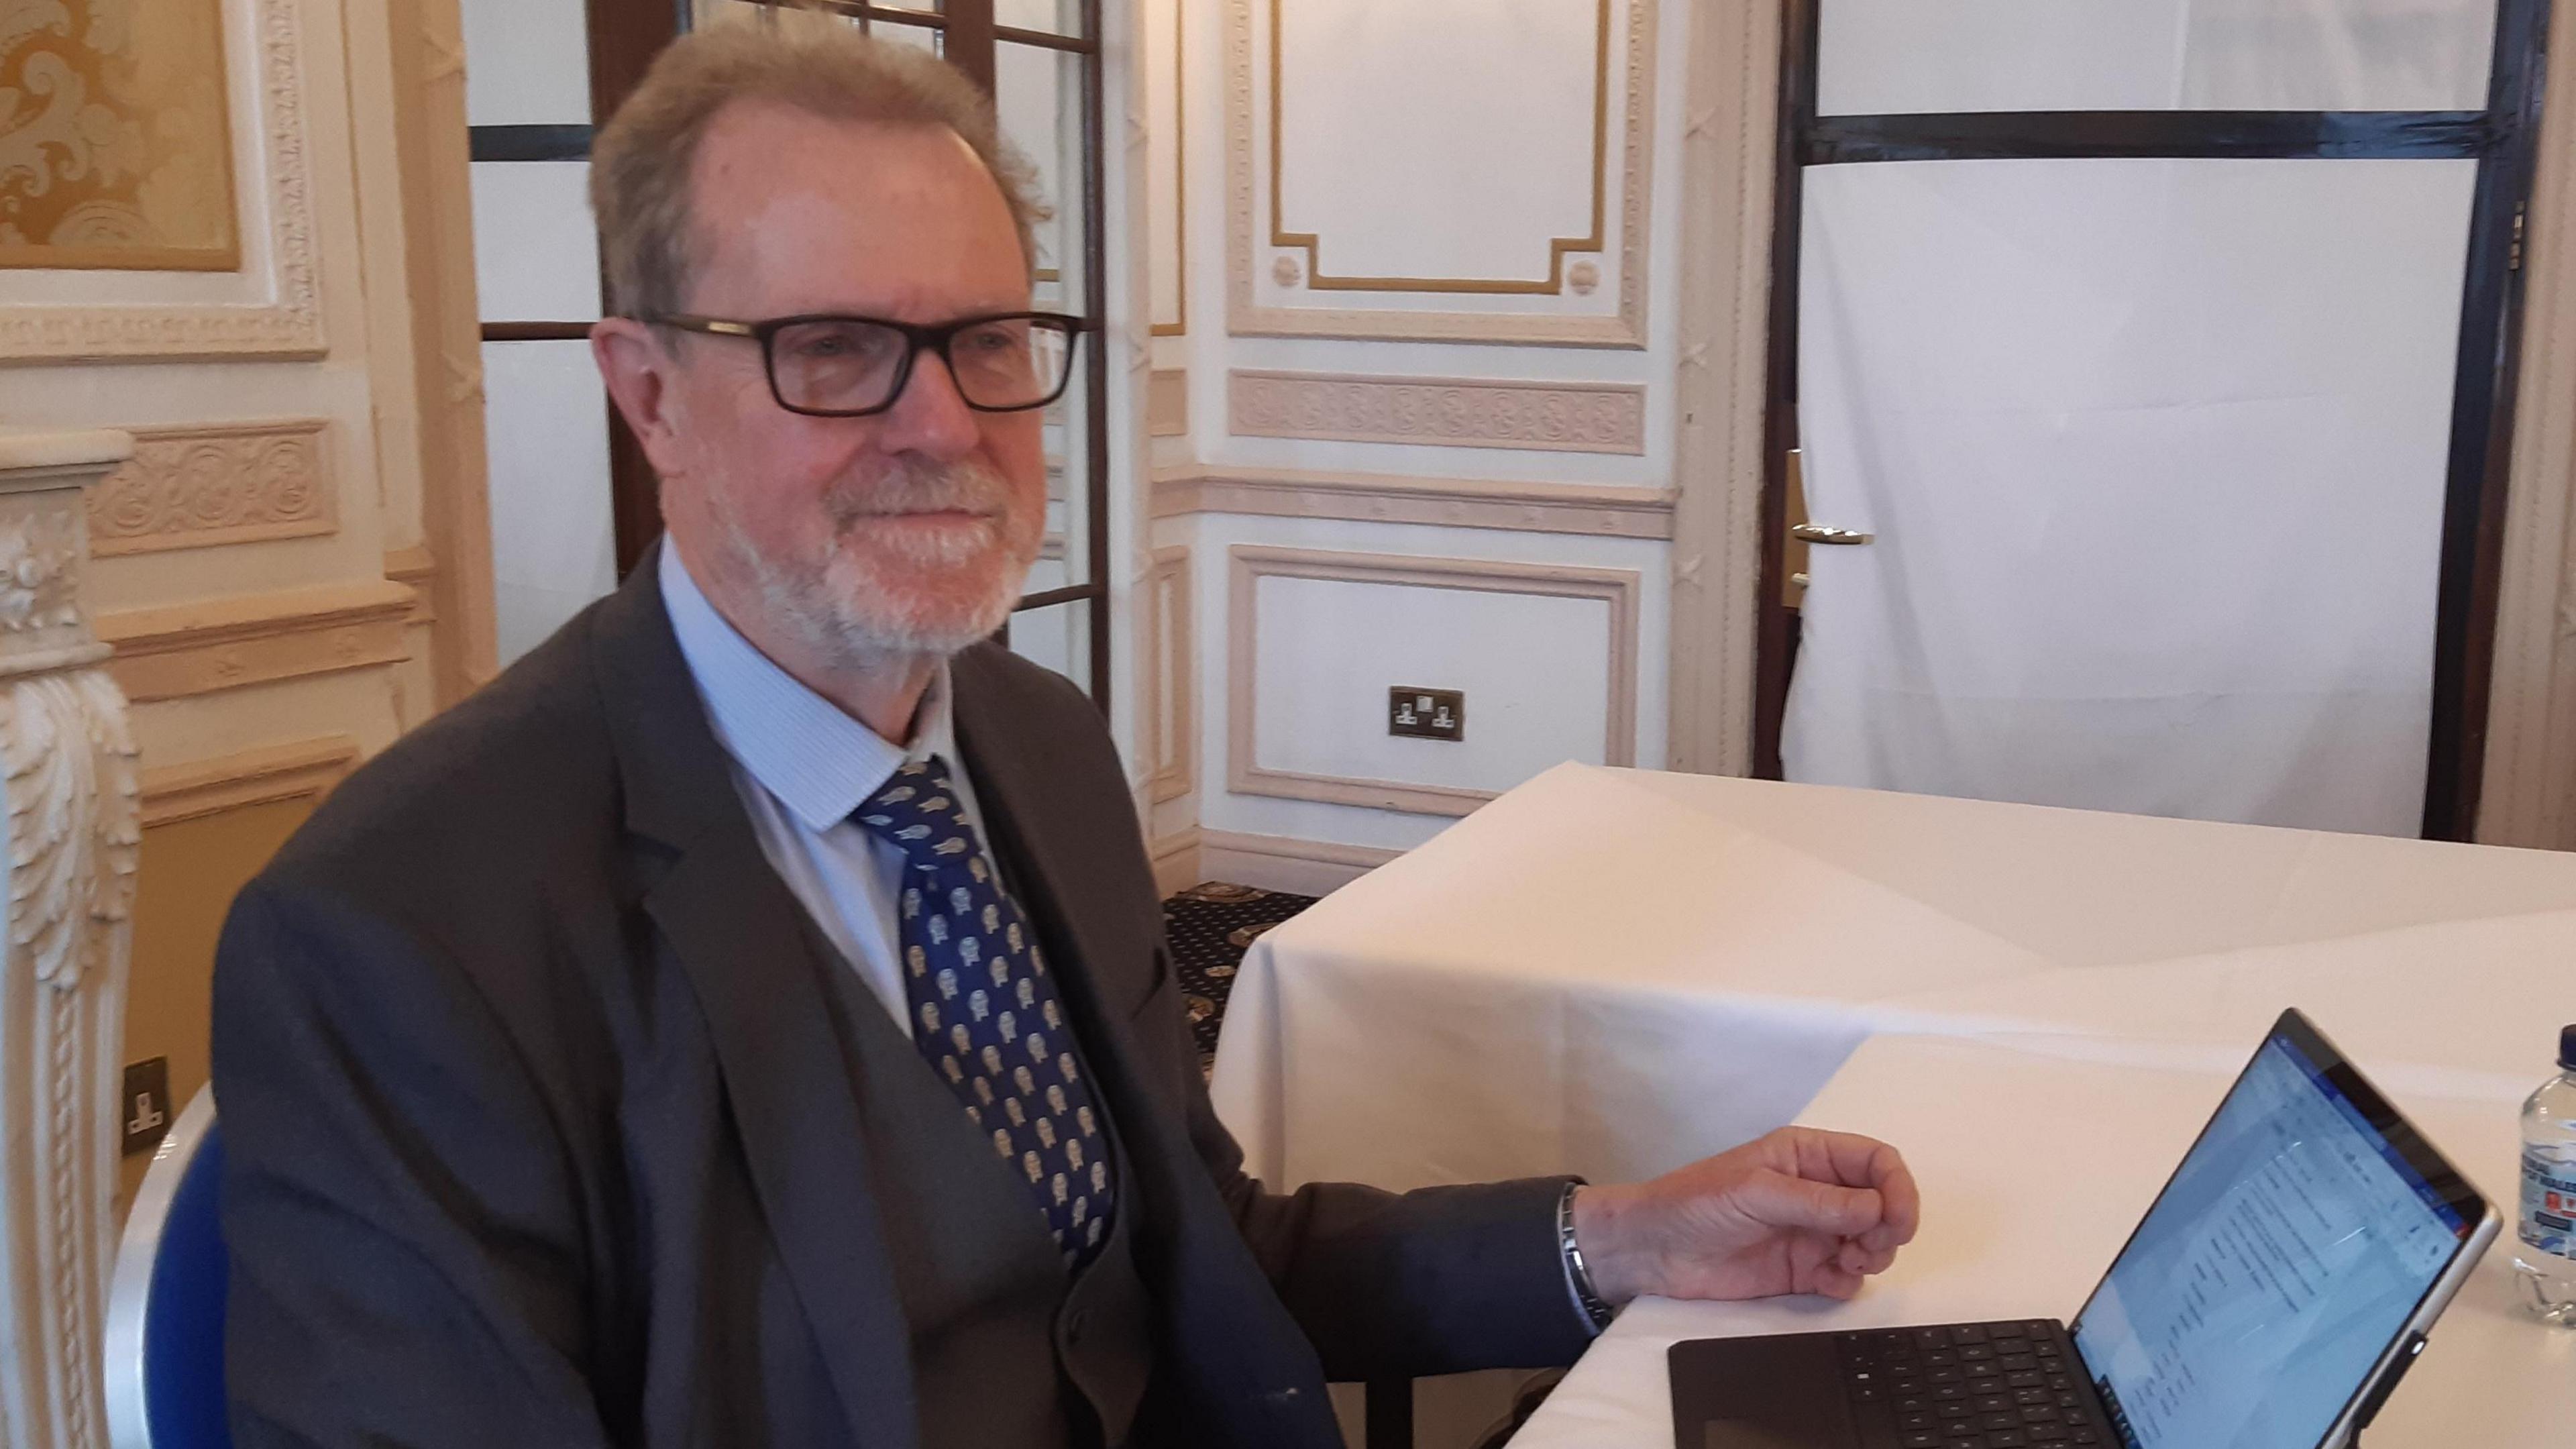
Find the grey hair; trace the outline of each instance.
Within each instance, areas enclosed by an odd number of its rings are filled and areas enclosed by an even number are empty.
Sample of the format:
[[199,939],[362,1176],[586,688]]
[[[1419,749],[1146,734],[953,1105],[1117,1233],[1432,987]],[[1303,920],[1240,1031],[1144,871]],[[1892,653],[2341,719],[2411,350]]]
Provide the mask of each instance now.
[[734,102],[757,99],[833,120],[941,126],[957,134],[992,174],[1015,220],[1024,256],[1036,268],[1035,229],[1050,213],[1037,196],[1035,171],[1001,136],[993,105],[967,78],[925,50],[880,40],[827,13],[771,5],[757,13],[728,16],[667,46],[594,141],[590,192],[599,227],[611,312],[646,317],[680,311],[699,261],[692,180],[699,145],[717,117]]

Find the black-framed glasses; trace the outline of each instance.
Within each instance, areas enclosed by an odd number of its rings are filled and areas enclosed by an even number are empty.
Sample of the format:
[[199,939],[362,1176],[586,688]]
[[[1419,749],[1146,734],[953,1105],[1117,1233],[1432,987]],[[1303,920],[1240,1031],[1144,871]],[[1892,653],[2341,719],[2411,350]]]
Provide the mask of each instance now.
[[1044,407],[1060,397],[1070,382],[1076,344],[1089,325],[1084,319],[1056,313],[1026,312],[975,316],[931,327],[857,316],[820,314],[745,321],[676,314],[647,317],[646,322],[712,336],[744,338],[760,342],[773,397],[784,409],[812,417],[861,417],[885,412],[901,397],[921,353],[935,350],[946,364],[963,401],[977,411],[1010,412]]

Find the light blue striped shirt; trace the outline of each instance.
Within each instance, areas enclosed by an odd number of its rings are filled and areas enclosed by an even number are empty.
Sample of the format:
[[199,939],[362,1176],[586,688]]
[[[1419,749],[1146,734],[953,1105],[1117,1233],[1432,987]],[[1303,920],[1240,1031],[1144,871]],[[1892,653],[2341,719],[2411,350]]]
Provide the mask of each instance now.
[[910,745],[894,745],[784,671],[742,636],[701,593],[675,548],[666,540],[660,553],[659,578],[669,618],[715,735],[731,758],[733,779],[763,853],[817,925],[909,1035],[911,1015],[900,965],[898,892],[906,859],[900,849],[850,819],[856,808],[874,795],[903,763],[937,754],[948,764],[965,817],[990,849],[989,835],[955,741],[948,666],[940,664],[916,712]]

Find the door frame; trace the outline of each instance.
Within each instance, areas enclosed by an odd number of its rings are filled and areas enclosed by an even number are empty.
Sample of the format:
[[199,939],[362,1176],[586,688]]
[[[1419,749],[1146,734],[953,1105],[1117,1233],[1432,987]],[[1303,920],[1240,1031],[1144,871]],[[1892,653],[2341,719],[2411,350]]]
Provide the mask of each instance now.
[[[2500,604],[2523,297],[2530,274],[2520,266],[2540,132],[2550,0],[2500,0],[2488,106],[2429,126],[2410,113],[2106,113],[1836,118],[1821,127],[1815,114],[1817,0],[1746,0],[1741,38],[1767,42],[1776,63],[1769,95],[1773,169],[1768,181],[1768,271],[1759,399],[1758,489],[1753,508],[1692,506],[1702,470],[1726,465],[1709,438],[1692,447],[1696,414],[1724,411],[1713,377],[1693,377],[1687,337],[1683,373],[1683,500],[1676,538],[1675,764],[1683,768],[1728,768],[1778,778],[1780,732],[1794,645],[1782,588],[1787,452],[1794,444],[1800,171],[1817,161],[2009,156],[2472,156],[2479,160],[2454,407],[2436,624],[2435,704],[2422,831],[2431,838],[2470,839],[2478,820]],[[1744,616],[1714,631],[1683,613],[1716,602],[1693,576],[1706,567],[1715,534],[1751,576]],[[1708,654],[1730,634],[1753,636],[1751,690],[1710,689]],[[1748,78],[1757,73],[1751,47],[1694,35],[1692,116],[1724,120],[1723,107],[1703,104],[1703,52],[1735,51]],[[1749,737],[1742,752],[1706,748],[1712,716],[1740,717]],[[1688,262],[1706,268],[1723,242],[1686,218]],[[1737,168],[1738,219],[1754,221],[1753,177]],[[1758,127],[1749,114],[1733,118],[1739,155],[1751,154]],[[1730,417],[1740,435],[1750,400],[1739,366]],[[2082,136],[2045,138],[2048,121],[2084,130]],[[1739,229],[1735,272],[1741,274],[1751,235]],[[1711,5],[1699,17],[1709,28],[1724,7]]]

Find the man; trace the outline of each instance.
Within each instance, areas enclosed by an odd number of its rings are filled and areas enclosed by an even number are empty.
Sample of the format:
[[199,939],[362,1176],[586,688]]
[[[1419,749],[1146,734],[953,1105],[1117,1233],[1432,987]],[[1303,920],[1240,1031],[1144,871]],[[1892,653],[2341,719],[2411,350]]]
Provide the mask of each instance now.
[[353,777],[240,898],[224,935],[216,981],[215,1074],[226,1133],[225,1227],[234,1258],[227,1375],[243,1445],[1320,1446],[1337,1442],[1325,1380],[1566,1363],[1626,1298],[1854,1292],[1913,1232],[1915,1189],[1893,1150],[1863,1139],[1791,1130],[1644,1185],[1580,1189],[1562,1178],[1391,1195],[1345,1184],[1267,1193],[1209,1110],[1174,991],[1129,791],[1094,710],[1069,684],[990,645],[1038,548],[1045,500],[1040,414],[1073,364],[1073,324],[1029,313],[1031,200],[973,92],[937,62],[827,26],[722,26],[675,45],[597,143],[594,189],[618,316],[593,332],[602,375],[660,475],[668,537],[628,582],[493,684]]

